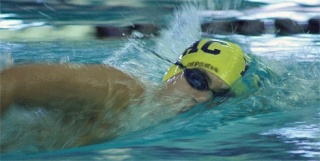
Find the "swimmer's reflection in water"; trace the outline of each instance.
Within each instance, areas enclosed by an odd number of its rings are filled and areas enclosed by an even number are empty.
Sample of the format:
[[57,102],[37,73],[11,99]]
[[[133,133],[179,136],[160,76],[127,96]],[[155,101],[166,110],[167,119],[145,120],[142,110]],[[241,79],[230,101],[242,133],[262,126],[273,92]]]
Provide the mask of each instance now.
[[[19,65],[11,67],[2,71],[0,79],[1,109],[1,118],[5,117],[9,107],[15,104],[26,108],[39,107],[49,110],[62,112],[65,116],[64,122],[72,122],[75,115],[80,114],[86,117],[83,132],[78,139],[74,140],[67,145],[64,142],[62,147],[72,147],[90,144],[115,137],[120,132],[116,132],[122,113],[128,109],[128,107],[134,104],[142,104],[145,99],[148,86],[144,84],[132,76],[112,67],[104,65],[86,65],[64,64],[30,64],[26,65]],[[212,39],[201,39],[188,48],[169,69],[163,78],[163,87],[155,92],[159,99],[164,98],[168,99],[163,101],[166,107],[175,106],[178,102],[189,98],[182,108],[175,111],[178,113],[189,109],[196,104],[204,102],[218,95],[222,95],[231,90],[236,82],[241,82],[242,76],[246,67],[246,58],[239,46],[229,42]],[[169,97],[174,93],[181,93],[180,97]]]

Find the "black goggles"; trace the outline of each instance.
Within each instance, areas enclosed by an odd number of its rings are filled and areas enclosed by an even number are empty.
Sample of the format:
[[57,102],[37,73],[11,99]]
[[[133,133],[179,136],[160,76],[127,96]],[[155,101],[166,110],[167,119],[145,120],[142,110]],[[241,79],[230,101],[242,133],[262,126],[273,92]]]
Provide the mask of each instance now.
[[208,82],[207,77],[203,72],[198,69],[187,69],[182,63],[178,62],[175,63],[175,64],[184,70],[184,75],[186,80],[190,86],[196,89],[201,91],[210,90]]
[[187,82],[188,82],[190,86],[198,90],[202,91],[206,90],[210,90],[209,85],[207,79],[207,78],[204,73],[197,69],[186,69],[185,67],[184,71],[184,75]]
[[197,69],[189,69],[184,66],[181,62],[177,61],[178,62],[173,63],[183,69],[185,78],[188,83],[191,87],[200,91],[210,91],[216,96],[224,97],[229,95],[228,92],[230,90],[225,90],[218,93],[210,89],[207,75],[202,72],[201,70]]

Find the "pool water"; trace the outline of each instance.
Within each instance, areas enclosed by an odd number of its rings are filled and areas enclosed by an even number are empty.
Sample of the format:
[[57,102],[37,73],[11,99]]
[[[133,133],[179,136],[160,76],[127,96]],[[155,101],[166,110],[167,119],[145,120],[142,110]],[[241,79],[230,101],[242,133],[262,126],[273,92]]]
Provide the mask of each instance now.
[[[22,23],[15,23],[16,30],[2,28],[1,33],[7,32],[1,36],[0,51],[1,56],[0,61],[1,68],[15,64],[38,62],[73,63],[91,64],[95,63],[112,65],[141,79],[160,86],[163,74],[170,65],[164,58],[174,62],[180,53],[193,42],[201,37],[208,37],[229,40],[239,43],[246,53],[252,55],[254,64],[247,75],[258,73],[263,81],[261,87],[241,96],[232,98],[220,104],[212,102],[198,105],[185,113],[170,117],[159,115],[157,119],[149,117],[144,120],[132,120],[130,131],[112,140],[88,146],[64,149],[50,149],[49,144],[38,148],[36,143],[30,141],[33,135],[22,125],[13,120],[24,120],[33,115],[23,110],[12,111],[12,116],[1,122],[1,145],[13,139],[18,139],[18,143],[13,143],[9,151],[1,150],[1,160],[320,160],[320,35],[304,33],[280,36],[270,33],[252,36],[237,34],[213,34],[201,32],[201,23],[208,20],[208,12],[217,9],[223,9],[218,14],[229,15],[226,19],[240,14],[230,15],[236,11],[241,11],[255,7],[269,7],[279,2],[258,0],[228,1],[206,1],[196,5],[192,3],[185,4],[181,1],[138,1],[116,4],[111,10],[92,12],[77,10],[73,12],[77,13],[90,14],[86,17],[71,15],[64,13],[66,7],[82,7],[76,2],[70,1],[73,5],[38,2],[44,3],[47,10],[30,5],[23,7],[22,3],[16,2],[21,10],[14,11],[11,7],[16,6],[11,3],[6,3],[6,15],[10,10],[14,15],[3,20],[18,20]],[[44,26],[65,25],[76,24],[82,26],[109,23],[121,26],[137,22],[150,22],[159,24],[163,27],[159,35],[141,39],[126,37],[99,40],[75,30],[61,29],[72,34],[77,33],[82,36],[63,37],[52,34],[41,36],[34,35],[29,29],[37,28],[41,34]],[[299,4],[305,9],[320,5],[319,1],[302,2],[291,0],[283,4]],[[93,6],[105,4],[101,1],[81,1],[87,5]],[[308,12],[304,14],[298,13],[305,22],[315,12]],[[53,5],[63,5],[61,10],[53,9]],[[38,117],[46,116],[45,112],[38,111]],[[255,18],[264,14],[258,12],[250,18]],[[154,12],[149,15],[144,14],[149,13],[151,8]],[[16,123],[11,127],[10,120]],[[55,28],[48,31],[58,32]],[[288,8],[294,13],[294,8]],[[162,58],[153,54],[158,53]],[[51,8],[51,12],[44,12]],[[249,19],[251,15],[244,15]],[[268,19],[274,19],[271,15]]]

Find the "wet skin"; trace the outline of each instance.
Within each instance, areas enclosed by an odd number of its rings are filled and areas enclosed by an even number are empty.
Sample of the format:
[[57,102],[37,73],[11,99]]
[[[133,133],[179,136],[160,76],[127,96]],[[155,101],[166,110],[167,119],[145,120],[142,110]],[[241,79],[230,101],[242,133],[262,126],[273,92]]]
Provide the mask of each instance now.
[[214,94],[212,93],[220,93],[226,91],[231,88],[227,85],[227,84],[214,74],[205,70],[201,69],[199,69],[201,72],[205,74],[209,85],[210,90],[203,90],[205,91],[198,90],[190,86],[186,80],[184,76],[184,72],[182,72],[171,78],[166,81],[163,85],[165,90],[172,91],[176,90],[189,95],[193,98],[196,103],[200,103],[208,100],[212,98]]
[[[94,132],[90,131],[82,136],[80,140],[76,141],[71,147],[85,145],[115,137],[113,134],[108,135],[108,129],[118,125],[117,118],[126,110],[129,105],[138,104],[142,101],[147,85],[143,84],[135,78],[115,68],[104,65],[87,65],[65,64],[33,64],[31,65],[22,65],[16,66],[3,70],[0,74],[1,117],[3,117],[10,106],[14,104],[20,104],[27,108],[38,107],[42,107],[51,110],[57,109],[66,112],[66,122],[70,118],[67,114],[80,113],[89,118],[85,126],[89,129],[97,122],[101,122]],[[175,106],[174,101],[185,100],[187,97],[161,97],[161,95],[167,96],[175,92],[181,93],[193,100],[188,104],[186,109],[188,109],[197,104],[205,101],[213,97],[213,92],[209,90],[205,91],[197,90],[190,86],[181,72],[172,78],[163,83],[162,88],[155,94],[160,96],[159,99],[165,98],[174,100],[171,106]],[[230,87],[215,75],[207,71],[199,69],[207,76],[210,89],[217,93]],[[112,113],[113,117],[103,122],[100,121],[105,119],[105,113]],[[170,107],[170,101],[163,101],[163,103],[168,103],[164,107]],[[179,110],[178,113],[186,110]]]

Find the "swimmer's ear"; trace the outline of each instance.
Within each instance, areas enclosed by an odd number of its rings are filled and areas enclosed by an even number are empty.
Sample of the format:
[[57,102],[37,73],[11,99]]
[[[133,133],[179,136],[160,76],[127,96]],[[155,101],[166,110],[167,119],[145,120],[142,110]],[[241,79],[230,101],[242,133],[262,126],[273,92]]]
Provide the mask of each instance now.
[[236,81],[232,86],[230,92],[235,96],[239,96],[250,93],[250,91],[256,90],[260,88],[261,86],[261,82],[260,77],[256,74],[254,74],[248,82],[248,79],[245,83],[244,80],[242,78]]
[[248,91],[249,91],[247,86],[244,84],[242,79],[237,80],[231,87],[231,89],[230,92],[231,92],[233,96],[238,96],[248,93]]
[[251,61],[250,57],[246,56],[248,55],[246,53],[244,58],[245,62],[245,68],[243,72],[241,74],[241,78],[237,80],[237,81],[232,84],[230,92],[231,92],[233,96],[238,96],[248,93],[249,89],[248,91],[248,86],[243,82],[243,78],[244,76],[247,72],[249,68],[250,61]]
[[231,87],[231,88],[230,92],[235,96],[239,96],[241,95],[250,93],[250,92],[260,88],[262,83],[260,78],[259,75],[249,72],[249,67],[252,71],[255,67],[254,63],[251,62],[255,62],[254,56],[247,54],[245,55],[245,59],[246,65],[244,71],[241,73],[242,77],[235,82]]

